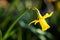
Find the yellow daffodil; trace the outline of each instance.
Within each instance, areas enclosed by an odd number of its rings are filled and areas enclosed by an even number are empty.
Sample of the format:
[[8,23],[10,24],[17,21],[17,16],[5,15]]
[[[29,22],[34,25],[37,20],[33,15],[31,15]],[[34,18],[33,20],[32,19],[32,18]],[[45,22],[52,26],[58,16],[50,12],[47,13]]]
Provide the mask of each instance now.
[[37,16],[37,20],[35,20],[29,23],[30,26],[33,22],[35,25],[39,22],[40,26],[41,24],[42,30],[43,31],[45,31],[50,28],[50,27],[46,21],[45,19],[52,16],[53,12],[52,11],[49,15],[47,12],[44,16],[42,16],[37,8],[35,8],[33,9],[37,10],[38,13],[37,14],[38,18]]

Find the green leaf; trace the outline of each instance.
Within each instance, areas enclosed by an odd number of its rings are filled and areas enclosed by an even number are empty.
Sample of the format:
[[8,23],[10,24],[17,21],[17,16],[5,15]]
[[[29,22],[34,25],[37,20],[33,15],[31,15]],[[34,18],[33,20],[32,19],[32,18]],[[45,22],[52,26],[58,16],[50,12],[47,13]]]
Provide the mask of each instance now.
[[0,29],[0,40],[2,40],[2,33]]

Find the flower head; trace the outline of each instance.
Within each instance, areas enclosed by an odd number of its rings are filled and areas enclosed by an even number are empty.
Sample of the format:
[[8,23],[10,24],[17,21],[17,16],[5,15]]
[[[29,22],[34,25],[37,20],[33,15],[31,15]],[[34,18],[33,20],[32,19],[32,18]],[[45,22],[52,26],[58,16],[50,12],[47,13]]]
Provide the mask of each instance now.
[[46,21],[45,19],[51,17],[53,13],[52,11],[49,15],[47,12],[44,16],[42,16],[37,8],[33,8],[36,10],[37,10],[38,13],[37,14],[38,18],[37,16],[37,20],[35,20],[29,23],[30,26],[33,22],[35,25],[39,22],[40,26],[41,24],[42,30],[43,31],[45,31],[50,28],[50,27]]

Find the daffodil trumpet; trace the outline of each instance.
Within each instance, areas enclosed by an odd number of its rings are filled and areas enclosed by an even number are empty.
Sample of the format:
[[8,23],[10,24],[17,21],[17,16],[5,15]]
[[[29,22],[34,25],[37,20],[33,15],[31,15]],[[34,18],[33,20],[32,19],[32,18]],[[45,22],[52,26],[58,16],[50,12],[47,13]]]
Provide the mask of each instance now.
[[50,28],[50,27],[46,21],[45,19],[51,17],[53,13],[52,11],[49,15],[47,12],[44,16],[42,16],[37,8],[33,8],[36,10],[37,10],[37,17],[38,15],[37,20],[35,20],[29,23],[30,26],[33,22],[35,25],[39,22],[40,26],[41,24],[42,31],[45,31]]

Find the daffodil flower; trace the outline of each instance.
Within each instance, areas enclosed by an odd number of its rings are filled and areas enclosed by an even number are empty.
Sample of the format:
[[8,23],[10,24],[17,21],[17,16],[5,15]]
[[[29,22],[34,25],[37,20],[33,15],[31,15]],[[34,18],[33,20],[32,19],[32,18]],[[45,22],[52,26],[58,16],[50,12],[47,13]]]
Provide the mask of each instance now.
[[37,16],[37,20],[35,20],[29,23],[30,26],[33,22],[35,25],[39,22],[40,26],[41,24],[42,30],[43,31],[45,31],[50,28],[50,27],[46,21],[45,19],[51,17],[53,13],[52,11],[49,15],[47,12],[44,16],[42,16],[37,8],[34,9],[37,10],[38,13],[37,14],[38,18]]

